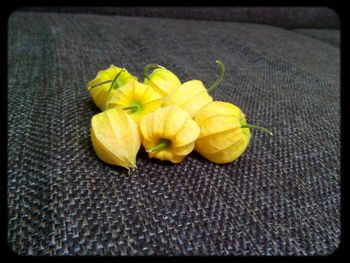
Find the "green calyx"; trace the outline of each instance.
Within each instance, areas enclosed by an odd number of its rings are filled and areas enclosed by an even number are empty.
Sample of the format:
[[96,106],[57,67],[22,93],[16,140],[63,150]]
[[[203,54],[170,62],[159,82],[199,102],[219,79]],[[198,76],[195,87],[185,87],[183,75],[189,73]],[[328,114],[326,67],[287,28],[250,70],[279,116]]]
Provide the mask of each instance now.
[[135,103],[132,104],[124,107],[121,109],[130,111],[130,113],[136,113],[142,111],[142,106],[141,108],[140,104],[135,102]]
[[272,132],[265,128],[260,126],[252,125],[248,124],[245,124],[241,125],[242,130],[244,128],[251,128],[256,129],[265,133],[269,135],[269,136],[273,136]]
[[160,143],[153,147],[147,150],[146,151],[150,153],[154,152],[159,151],[168,147],[171,145],[171,141],[168,139],[162,139],[160,142]]
[[216,60],[216,62],[219,67],[220,72],[213,84],[207,89],[207,92],[210,93],[214,91],[218,86],[221,82],[223,78],[225,72],[225,68],[223,64],[220,60]]
[[146,65],[143,69],[143,75],[145,79],[146,77],[149,81],[150,79],[148,72],[150,69],[154,69],[159,68],[165,69],[166,68],[162,66],[157,64],[150,64]]
[[108,108],[109,104],[110,96],[112,89],[116,89],[120,87],[119,86],[117,82],[118,77],[122,74],[121,73],[125,71],[125,68],[122,68],[115,77],[112,82],[109,89],[106,100],[106,111]]

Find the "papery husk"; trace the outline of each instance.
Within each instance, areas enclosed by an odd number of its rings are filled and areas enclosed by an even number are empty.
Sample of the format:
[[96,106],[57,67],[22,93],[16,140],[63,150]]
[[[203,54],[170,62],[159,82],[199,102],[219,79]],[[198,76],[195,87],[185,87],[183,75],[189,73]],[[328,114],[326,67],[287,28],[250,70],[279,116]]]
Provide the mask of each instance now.
[[160,95],[164,98],[165,97],[170,93],[172,92],[181,85],[181,82],[177,76],[172,72],[164,68],[157,68],[153,70],[151,74],[149,74],[149,78],[145,78],[144,80],[144,84],[146,84],[150,86]]
[[220,164],[232,162],[242,155],[247,148],[248,147],[251,135],[249,127],[242,129],[240,126],[246,124],[245,116],[238,107],[230,103],[218,101],[213,101],[203,107],[194,118],[195,122],[200,126],[200,134],[195,144],[195,150],[207,159],[212,162]]
[[194,148],[195,141],[200,133],[199,127],[193,120],[189,114],[176,105],[171,105],[166,107],[160,108],[144,117],[139,124],[143,139],[142,143],[146,150],[148,150],[158,144],[163,138],[171,141],[170,147],[154,152],[149,152],[149,158],[156,158],[160,160],[167,160],[176,163],[181,162]]
[[141,144],[141,139],[137,123],[127,114],[121,108],[113,108],[97,114],[92,117],[91,122],[91,138],[94,150],[99,158],[108,164],[121,166],[129,170],[136,168],[136,156]]
[[[137,80],[137,77],[133,76],[126,70],[120,72],[124,69],[114,66],[115,65],[110,65],[109,69],[101,70],[97,73],[96,77],[87,84],[87,88],[94,102],[99,108],[102,112],[106,109],[106,105],[108,93],[112,82],[108,82],[99,86],[98,84],[108,81],[113,81],[119,72],[120,74],[116,81],[117,86],[120,87],[124,85],[133,80]],[[112,89],[110,96],[114,95],[115,90],[116,89]]]
[[176,89],[166,97],[164,98],[163,102],[163,106],[176,105],[180,107],[184,110],[189,113],[191,117],[196,116],[199,110],[204,106],[210,102],[213,101],[212,97],[208,94],[207,90],[201,80],[192,80],[184,83]]
[[142,117],[152,112],[161,107],[162,103],[162,97],[156,92],[148,85],[141,83],[137,81],[131,81],[123,86],[117,89],[114,94],[110,97],[109,104],[109,108],[118,107],[125,107],[132,106],[136,104],[138,105],[139,109],[138,111],[129,110],[125,110],[138,124]]

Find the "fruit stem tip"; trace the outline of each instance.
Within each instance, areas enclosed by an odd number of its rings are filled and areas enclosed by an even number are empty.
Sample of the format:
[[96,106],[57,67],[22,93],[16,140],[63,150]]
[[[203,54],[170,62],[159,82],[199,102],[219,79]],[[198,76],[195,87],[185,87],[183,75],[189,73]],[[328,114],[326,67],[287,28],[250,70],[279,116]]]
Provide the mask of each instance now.
[[249,124],[245,124],[240,127],[242,128],[251,128],[259,130],[269,135],[269,136],[273,136],[273,133],[267,129],[263,127]]
[[162,139],[159,144],[158,144],[155,146],[151,148],[146,150],[146,152],[150,153],[154,152],[167,148],[171,143],[171,141],[167,139]]

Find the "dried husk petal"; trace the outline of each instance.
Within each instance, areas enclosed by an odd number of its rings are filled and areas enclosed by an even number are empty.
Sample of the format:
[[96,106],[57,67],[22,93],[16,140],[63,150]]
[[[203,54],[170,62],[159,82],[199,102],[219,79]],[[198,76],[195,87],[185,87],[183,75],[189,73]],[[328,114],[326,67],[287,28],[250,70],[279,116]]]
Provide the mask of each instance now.
[[220,164],[232,162],[238,158],[246,149],[248,147],[251,135],[249,128],[241,128],[242,125],[246,124],[245,116],[238,107],[230,103],[218,101],[213,101],[203,107],[194,118],[195,122],[200,126],[200,134],[195,144],[195,150],[212,162]]
[[201,80],[192,80],[184,83],[176,89],[165,98],[164,97],[163,106],[176,105],[180,107],[184,110],[189,113],[191,117],[196,116],[199,110],[204,106],[214,100],[212,98],[208,93],[207,90]]
[[172,72],[171,71],[164,68],[157,68],[152,71],[152,72],[149,76],[149,77],[144,79],[144,84],[146,84],[150,86],[159,94],[164,98],[165,97],[181,85],[181,82],[177,76]]
[[[116,81],[117,86],[122,86],[129,82],[133,80],[137,80],[137,77],[133,76],[126,70],[120,72],[124,69],[114,66],[113,63],[110,67],[104,70],[100,70],[97,74],[96,77],[87,84],[87,88],[93,100],[98,107],[102,111],[106,109],[106,102],[111,83],[117,75],[120,73]],[[112,96],[116,89],[112,89],[110,96]],[[105,84],[100,85],[98,84],[106,82]]]
[[157,145],[164,139],[168,140],[172,143],[167,148],[154,152],[149,152],[149,158],[156,158],[162,160],[168,160],[174,163],[180,163],[194,148],[195,141],[200,134],[200,130],[198,126],[187,112],[175,105],[171,105],[166,107],[160,108],[154,112],[147,115],[140,121],[140,128],[143,139],[142,143],[146,150],[148,150]]
[[118,107],[122,107],[122,108],[135,106],[135,108],[127,109],[125,110],[138,124],[142,117],[152,112],[161,107],[162,103],[162,97],[156,92],[148,85],[141,83],[137,81],[131,81],[123,86],[117,89],[111,97],[109,101],[109,108]]
[[137,123],[127,114],[121,108],[113,108],[97,114],[92,117],[91,122],[91,138],[94,150],[99,158],[108,164],[121,166],[129,170],[136,168],[136,156],[141,144],[141,140]]

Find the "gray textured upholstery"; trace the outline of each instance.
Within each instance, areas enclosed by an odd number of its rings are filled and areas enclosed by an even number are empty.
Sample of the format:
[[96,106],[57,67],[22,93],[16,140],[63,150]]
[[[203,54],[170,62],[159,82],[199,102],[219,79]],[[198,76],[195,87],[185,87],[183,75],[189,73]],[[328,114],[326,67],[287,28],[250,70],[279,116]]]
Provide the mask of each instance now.
[[[9,19],[8,44],[8,244],[19,255],[328,255],[336,249],[340,241],[340,121],[339,48],[322,41],[277,27],[242,23],[84,14],[14,12]],[[126,67],[130,72],[140,77],[143,66],[149,63],[158,63],[172,70],[182,80],[199,79],[208,85],[217,74],[216,59],[221,59],[226,67],[226,74],[219,88],[212,94],[214,99],[232,102],[240,107],[246,115],[249,122],[269,128],[275,134],[272,138],[254,130],[248,150],[235,162],[224,165],[212,164],[194,151],[178,166],[148,158],[144,151],[140,151],[137,160],[138,169],[129,176],[123,169],[105,164],[96,157],[90,141],[90,119],[98,111],[85,88],[86,83],[95,77],[96,72],[113,64]]]
[[340,42],[341,39],[339,38],[341,37],[340,30],[338,29],[295,29],[292,31],[303,34],[310,37],[326,42],[334,46],[339,48],[341,43]]
[[233,22],[245,22],[272,25],[290,29],[296,28],[329,29],[340,29],[340,19],[338,15],[333,9],[325,7],[235,7],[231,6],[219,7],[158,7],[142,7],[138,6],[134,7],[107,6],[103,7],[61,7],[22,7],[21,10],[31,10],[49,12],[93,13],[100,14],[130,16],[153,17],[160,17],[197,20],[232,21]]

